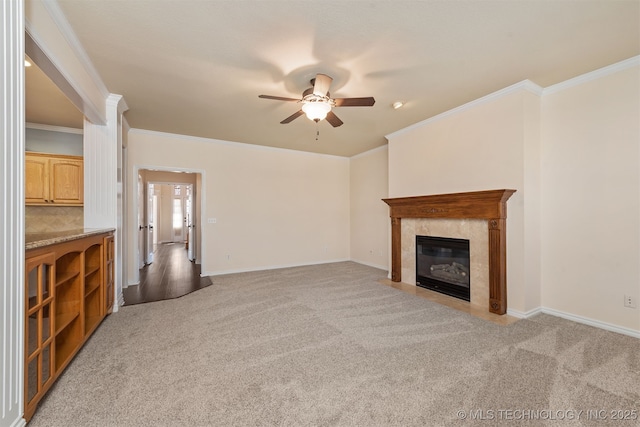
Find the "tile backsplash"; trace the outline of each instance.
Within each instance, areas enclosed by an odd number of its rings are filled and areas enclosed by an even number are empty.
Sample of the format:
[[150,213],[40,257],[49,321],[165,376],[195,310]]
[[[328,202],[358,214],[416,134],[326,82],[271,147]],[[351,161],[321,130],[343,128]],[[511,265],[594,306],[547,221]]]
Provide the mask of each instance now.
[[34,233],[71,230],[78,229],[82,229],[84,225],[84,215],[82,206],[73,206],[69,207],[55,206],[25,206],[25,231],[28,233]]

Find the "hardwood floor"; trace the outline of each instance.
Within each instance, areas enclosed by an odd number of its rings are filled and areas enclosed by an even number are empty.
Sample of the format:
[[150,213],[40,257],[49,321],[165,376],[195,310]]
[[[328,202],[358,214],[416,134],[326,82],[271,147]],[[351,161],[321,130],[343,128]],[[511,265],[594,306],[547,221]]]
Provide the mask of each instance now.
[[154,254],[154,262],[140,269],[140,284],[127,287],[123,292],[125,305],[130,305],[163,300],[177,298],[212,284],[210,277],[200,277],[201,266],[188,260],[185,245],[181,243],[159,244]]

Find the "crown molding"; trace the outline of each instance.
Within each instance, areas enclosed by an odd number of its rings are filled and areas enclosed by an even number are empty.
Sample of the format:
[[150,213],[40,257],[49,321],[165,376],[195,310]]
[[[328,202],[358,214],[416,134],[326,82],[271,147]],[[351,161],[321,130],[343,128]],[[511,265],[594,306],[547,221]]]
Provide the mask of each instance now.
[[72,128],[35,123],[25,122],[25,127],[29,129],[34,129],[48,131],[64,133],[78,134],[82,135],[84,133],[83,129]]
[[74,53],[81,61],[92,80],[105,99],[109,96],[109,92],[99,74],[65,16],[56,0],[49,0],[42,3],[47,10],[63,36],[66,39]]
[[165,138],[176,138],[193,142],[210,143],[218,145],[235,147],[261,151],[286,152],[295,153],[301,155],[307,155],[315,157],[326,157],[348,161],[351,158],[342,156],[321,153],[317,153],[291,149],[285,148],[266,146],[248,143],[223,140],[179,134],[148,130],[136,128],[131,128],[128,133],[157,136]]
[[551,94],[595,80],[630,68],[636,67],[640,65],[640,56],[636,56],[631,58],[630,58],[593,71],[545,88],[543,91],[543,95]]
[[526,90],[538,96],[543,96],[561,91],[576,86],[631,68],[636,67],[640,65],[640,56],[636,56],[562,82],[545,88],[543,88],[529,80],[525,80],[505,88],[432,117],[387,135],[387,139],[395,137],[404,133],[426,125],[443,119],[450,116],[500,98],[520,90]]
[[445,118],[496,100],[511,94],[524,90],[540,97],[543,92],[543,88],[528,79],[517,83],[497,91],[444,112],[387,135],[385,136],[388,140],[409,131],[422,127],[431,123],[439,121]]
[[123,114],[126,110],[127,112],[129,108],[123,96],[118,94],[115,94],[111,93],[107,98],[106,103],[111,106],[115,106],[117,110],[118,114]]
[[[45,74],[50,78],[79,110],[88,119],[93,123],[102,125],[106,124],[106,118],[100,109],[100,105],[94,104],[84,87],[74,78],[68,72],[63,66],[65,62],[55,55],[50,48],[45,49],[51,42],[47,42],[47,36],[39,32],[26,14],[25,19],[25,51]],[[32,7],[38,6],[42,10],[35,14],[37,21],[46,28],[54,27],[67,44],[67,46],[96,90],[99,97],[104,101],[108,97],[109,93],[103,82],[58,5],[56,0],[36,2]]]
[[388,150],[388,143],[387,143],[383,145],[366,151],[361,153],[359,153],[350,157],[350,159],[355,159],[369,155],[379,151]]

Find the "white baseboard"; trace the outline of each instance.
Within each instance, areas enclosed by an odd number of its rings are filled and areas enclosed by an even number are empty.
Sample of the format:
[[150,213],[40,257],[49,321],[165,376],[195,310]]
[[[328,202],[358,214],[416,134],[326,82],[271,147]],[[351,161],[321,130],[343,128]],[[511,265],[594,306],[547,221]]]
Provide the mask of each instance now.
[[10,426],[13,427],[22,427],[27,425],[25,424],[27,424],[25,419],[21,417],[13,422]]
[[629,336],[636,338],[640,338],[640,331],[635,330],[601,321],[545,307],[538,307],[538,308],[525,312],[521,312],[516,310],[508,309],[506,314],[516,317],[524,319],[530,318],[538,314],[542,313],[562,318],[579,323],[591,326],[605,330]]
[[611,324],[604,322],[568,313],[553,309],[542,307],[542,313],[543,313],[559,317],[579,323],[618,333],[636,338],[640,338],[640,331],[635,330],[620,326]]
[[509,315],[517,318],[524,319],[531,317],[537,314],[542,313],[542,307],[538,307],[538,308],[524,312],[512,309],[507,308],[507,315]]
[[367,262],[355,259],[351,259],[351,261],[356,263],[364,265],[382,270],[386,271],[390,271],[389,270],[388,266],[384,265],[379,265],[372,263]]
[[117,300],[112,309],[113,313],[118,312],[119,308],[125,304],[123,293],[122,290],[117,296]]
[[266,266],[253,268],[243,269],[237,269],[223,270],[212,272],[202,272],[200,277],[213,276],[241,273],[258,271],[273,270],[277,269],[298,267],[307,266],[350,261],[349,259],[335,259],[333,260],[329,260],[314,262],[298,264],[291,264],[271,266]]

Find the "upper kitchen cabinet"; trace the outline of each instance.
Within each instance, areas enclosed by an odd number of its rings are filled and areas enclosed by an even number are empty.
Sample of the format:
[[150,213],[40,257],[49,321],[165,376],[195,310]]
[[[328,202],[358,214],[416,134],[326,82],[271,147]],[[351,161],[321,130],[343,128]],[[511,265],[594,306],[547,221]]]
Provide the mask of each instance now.
[[78,156],[61,155],[27,152],[25,156],[25,201],[27,205],[54,206],[83,206],[83,158]]

